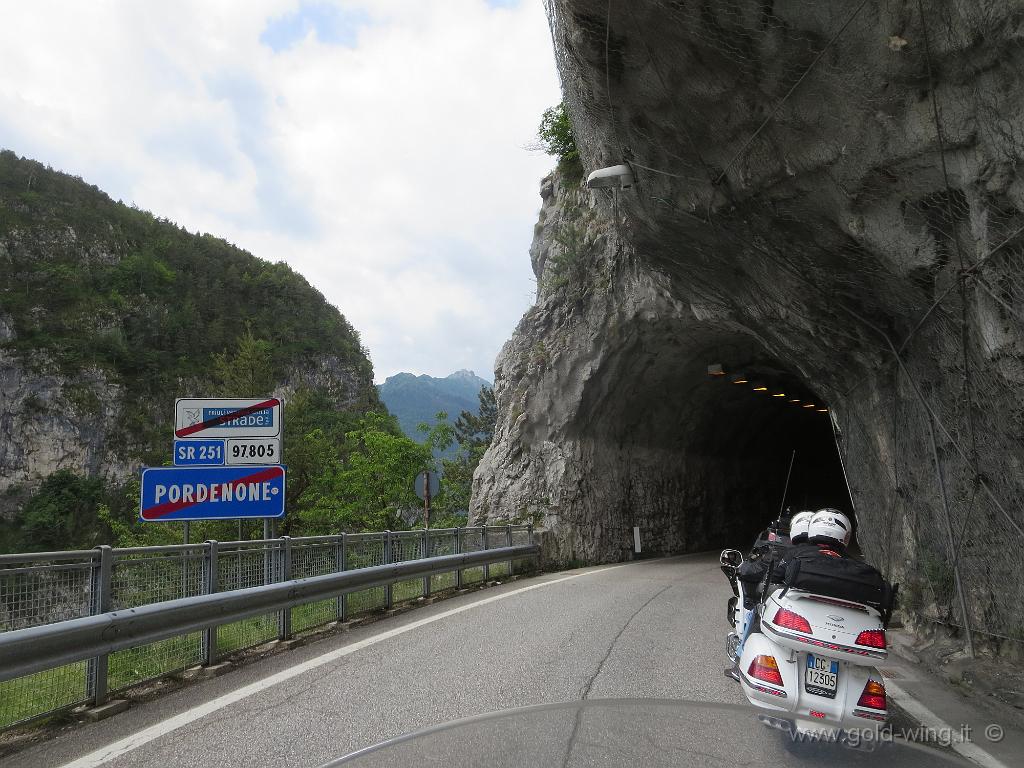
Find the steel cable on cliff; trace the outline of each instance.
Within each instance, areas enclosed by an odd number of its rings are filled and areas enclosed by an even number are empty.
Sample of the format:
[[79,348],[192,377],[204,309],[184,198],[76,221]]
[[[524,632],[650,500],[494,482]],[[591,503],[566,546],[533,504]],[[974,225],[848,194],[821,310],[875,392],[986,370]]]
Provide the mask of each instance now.
[[840,38],[868,3],[869,0],[863,0],[840,28],[825,45],[797,80],[736,153],[731,158],[713,183],[718,186],[736,161],[742,156],[757,137],[775,116],[781,108],[819,63],[824,55]]

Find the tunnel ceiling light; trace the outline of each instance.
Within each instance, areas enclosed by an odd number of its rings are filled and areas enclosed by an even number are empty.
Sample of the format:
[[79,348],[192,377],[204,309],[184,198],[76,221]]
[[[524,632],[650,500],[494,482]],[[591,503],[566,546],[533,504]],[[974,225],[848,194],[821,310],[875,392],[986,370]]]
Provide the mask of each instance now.
[[760,392],[763,391],[767,391],[767,387],[758,385],[754,387],[754,391]]
[[737,384],[744,384],[750,382],[747,378],[741,374],[733,376],[732,383]]
[[709,376],[721,376],[725,375],[724,367],[720,364],[711,364],[707,366],[707,372]]
[[781,393],[775,393],[771,396],[776,397],[784,397],[786,396],[785,393],[779,392]]
[[809,403],[804,405],[803,404],[803,408],[808,409],[812,409],[816,407],[814,403]]
[[829,409],[825,408],[820,408],[816,410],[818,411],[816,412],[823,413],[827,413]]
[[788,402],[796,404],[798,404],[802,401],[799,399],[795,398],[791,398]]

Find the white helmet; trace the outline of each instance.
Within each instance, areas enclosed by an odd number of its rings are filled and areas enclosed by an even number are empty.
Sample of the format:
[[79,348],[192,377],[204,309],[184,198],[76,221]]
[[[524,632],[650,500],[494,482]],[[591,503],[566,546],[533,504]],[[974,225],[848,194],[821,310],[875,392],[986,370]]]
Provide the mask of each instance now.
[[797,513],[792,519],[790,525],[789,534],[791,542],[798,543],[795,539],[802,536],[804,540],[807,538],[809,522],[815,513],[813,511],[805,510]]
[[852,526],[848,517],[837,509],[831,508],[825,508],[814,513],[809,522],[808,529],[808,539],[809,543],[839,544],[845,547],[849,544],[852,532]]

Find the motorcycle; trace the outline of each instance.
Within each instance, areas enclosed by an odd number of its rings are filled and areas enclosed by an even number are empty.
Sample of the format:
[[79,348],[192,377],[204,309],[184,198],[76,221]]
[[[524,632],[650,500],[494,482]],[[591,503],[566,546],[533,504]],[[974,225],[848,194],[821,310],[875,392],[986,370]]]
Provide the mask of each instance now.
[[749,703],[760,710],[759,720],[769,726],[786,732],[794,739],[830,740],[863,749],[872,749],[889,715],[883,678],[873,663],[888,658],[884,625],[892,608],[878,607],[784,585],[765,586],[765,594],[758,600],[752,593],[752,587],[737,576],[744,557],[738,550],[728,549],[721,553],[720,562],[734,593],[727,606],[727,618],[732,629],[726,641],[727,656],[738,666],[726,674],[738,680]]

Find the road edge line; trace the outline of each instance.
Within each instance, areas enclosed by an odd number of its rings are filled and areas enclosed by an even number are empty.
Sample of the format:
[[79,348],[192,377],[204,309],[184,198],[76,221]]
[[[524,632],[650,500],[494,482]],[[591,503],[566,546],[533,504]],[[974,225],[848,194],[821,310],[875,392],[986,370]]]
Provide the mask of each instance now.
[[378,633],[304,661],[179,713],[59,766],[59,768],[95,768],[130,752],[182,727],[255,694],[363,649],[430,624],[487,604],[548,586],[604,572],[634,564],[629,562],[594,569],[529,585],[495,595],[487,596],[473,602]]
[[[916,719],[923,726],[953,734],[954,729],[911,694],[890,679],[885,679],[886,694],[893,699],[905,711]],[[986,768],[1010,768],[991,754],[972,742],[960,741],[953,741],[949,746],[955,751],[962,756]]]

